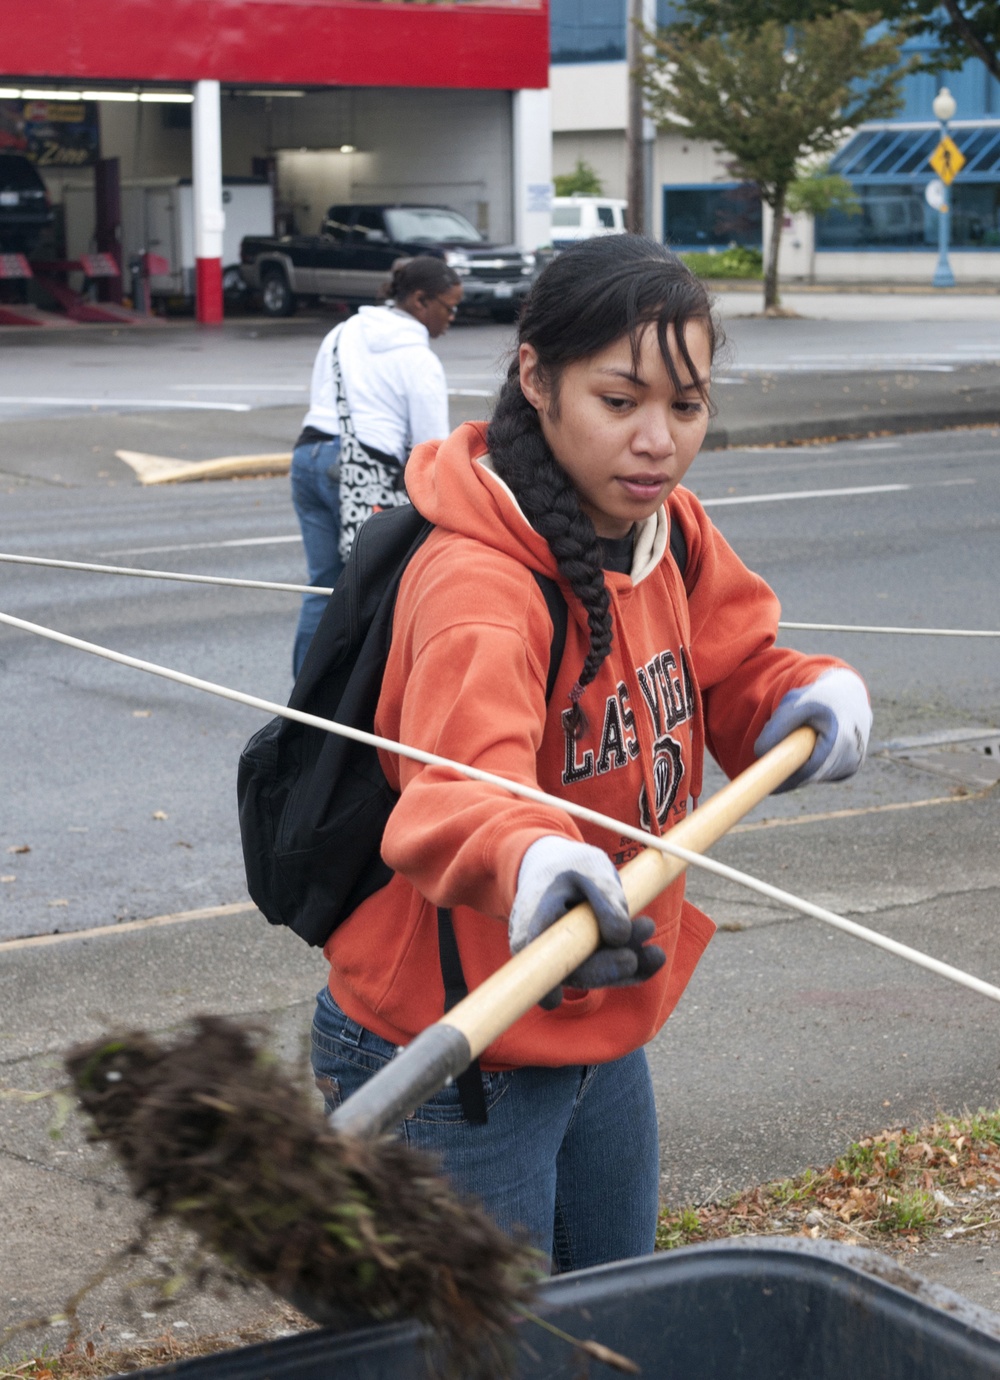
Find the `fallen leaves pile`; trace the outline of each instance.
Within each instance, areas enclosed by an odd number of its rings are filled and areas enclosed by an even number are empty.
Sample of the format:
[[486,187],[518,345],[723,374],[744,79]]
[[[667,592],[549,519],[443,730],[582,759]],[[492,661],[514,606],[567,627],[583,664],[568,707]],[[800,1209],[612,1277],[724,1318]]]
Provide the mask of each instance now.
[[[945,1117],[922,1129],[891,1128],[853,1144],[831,1166],[752,1188],[725,1201],[662,1212],[656,1246],[662,1250],[735,1236],[801,1236],[845,1241],[901,1254],[932,1238],[959,1239],[1000,1227],[1000,1111],[979,1110],[973,1115]],[[249,1333],[227,1338],[197,1337],[182,1342],[170,1334],[115,1350],[80,1341],[56,1355],[31,1358],[16,1366],[0,1366],[0,1380],[93,1380],[264,1339]]]
[[659,1250],[741,1235],[795,1235],[852,1242],[884,1250],[913,1248],[932,1235],[953,1239],[1000,1226],[1000,1113],[981,1109],[973,1115],[945,1117],[915,1132],[903,1127],[883,1130],[854,1144],[829,1167],[752,1188],[725,1201],[662,1212],[656,1241]]
[[289,1309],[287,1313],[287,1328],[276,1334],[273,1329],[245,1329],[221,1336],[201,1336],[183,1340],[168,1331],[153,1338],[119,1347],[108,1347],[102,1338],[71,1341],[56,1354],[36,1356],[12,1366],[0,1362],[0,1380],[101,1380],[105,1377],[124,1374],[251,1344],[275,1340],[276,1335],[312,1325]]

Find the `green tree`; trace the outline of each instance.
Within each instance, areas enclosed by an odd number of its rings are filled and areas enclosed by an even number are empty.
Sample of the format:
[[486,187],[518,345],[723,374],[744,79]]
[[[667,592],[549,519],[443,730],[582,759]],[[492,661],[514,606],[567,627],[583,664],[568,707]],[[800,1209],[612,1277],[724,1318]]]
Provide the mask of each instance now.
[[660,127],[707,141],[730,155],[737,174],[757,185],[762,199],[773,210],[773,227],[765,258],[764,310],[778,308],[778,250],[789,188],[799,175],[802,164],[832,151],[842,142],[847,129],[866,120],[890,117],[901,105],[898,86],[905,69],[900,62],[900,39],[894,36],[871,37],[875,19],[846,12],[787,26],[770,20],[754,32],[697,35],[683,22],[649,36],[652,47],[643,75],[647,108]]
[[600,178],[595,169],[581,157],[577,161],[575,168],[571,173],[555,175],[554,180],[555,195],[560,196],[583,195],[602,195],[603,186]]
[[1000,81],[1000,0],[687,0],[686,11],[700,37],[709,33],[752,32],[765,22],[802,23],[846,10],[868,15],[877,13],[905,35],[927,35],[934,40],[935,50],[922,64],[935,69],[958,69],[971,55],[981,60],[996,79]]
[[800,174],[789,186],[786,201],[787,210],[794,212],[806,212],[814,216],[821,215],[834,209],[853,215],[860,213],[860,203],[851,183],[840,175],[830,173],[827,167],[818,167],[807,173]]

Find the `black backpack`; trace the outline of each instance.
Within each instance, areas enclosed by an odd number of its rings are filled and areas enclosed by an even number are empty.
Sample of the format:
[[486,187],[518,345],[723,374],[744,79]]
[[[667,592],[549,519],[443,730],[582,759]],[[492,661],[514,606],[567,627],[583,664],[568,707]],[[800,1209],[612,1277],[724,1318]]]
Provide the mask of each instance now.
[[[237,787],[244,862],[249,894],[270,924],[287,926],[313,946],[323,947],[333,930],[393,875],[379,854],[384,827],[398,796],[387,783],[374,748],[280,716],[274,718],[250,738],[240,757]],[[434,526],[409,504],[376,513],[362,526],[311,643],[289,701],[289,707],[372,733],[391,638],[393,615],[400,579],[410,560]],[[550,699],[565,644],[568,610],[556,581],[535,572],[554,625],[545,698]],[[688,553],[678,523],[671,523],[671,552],[683,574]]]
[[[309,943],[322,948],[333,931],[366,898],[388,883],[392,874],[379,855],[384,828],[397,796],[384,777],[375,748],[278,716],[251,737],[240,756],[237,785],[244,863],[250,896],[271,924],[287,926]],[[350,556],[312,640],[289,700],[290,707],[372,733],[390,643],[395,602],[402,573],[435,526],[409,504],[376,513],[360,528]],[[552,618],[554,631],[546,696],[550,696],[566,639],[567,607],[555,581],[536,574]]]

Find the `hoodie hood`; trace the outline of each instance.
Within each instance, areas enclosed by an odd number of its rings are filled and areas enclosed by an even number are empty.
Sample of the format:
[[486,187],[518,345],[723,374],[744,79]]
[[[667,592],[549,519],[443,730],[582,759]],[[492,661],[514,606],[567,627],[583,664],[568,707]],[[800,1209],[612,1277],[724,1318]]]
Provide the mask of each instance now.
[[533,570],[555,577],[557,565],[546,540],[530,526],[510,490],[489,465],[485,422],[464,423],[444,441],[431,441],[414,448],[405,468],[406,488],[415,507],[438,527],[475,540],[507,554]]
[[429,345],[429,333],[424,325],[408,313],[385,306],[362,306],[353,320],[354,326],[362,336],[366,347],[370,352],[378,354],[394,350],[411,348],[415,346],[425,348]]
[[[487,423],[473,422],[462,425],[443,442],[429,442],[414,449],[405,469],[406,486],[412,502],[424,516],[442,528],[476,540],[508,554],[535,571],[555,578],[558,566],[546,539],[531,526],[510,489],[494,470],[486,440]],[[664,507],[637,527],[631,583],[637,584],[657,567],[666,549],[670,526]]]

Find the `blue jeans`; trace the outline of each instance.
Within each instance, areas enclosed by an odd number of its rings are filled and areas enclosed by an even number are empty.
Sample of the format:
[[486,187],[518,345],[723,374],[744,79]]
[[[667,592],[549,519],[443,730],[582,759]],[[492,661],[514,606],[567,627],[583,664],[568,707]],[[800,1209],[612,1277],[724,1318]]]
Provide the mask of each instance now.
[[[343,568],[339,553],[340,523],[339,480],[329,478],[328,469],[339,461],[340,445],[339,437],[298,446],[293,451],[291,470],[291,494],[301,528],[306,558],[309,584],[332,588]],[[303,596],[293,650],[293,675],[298,675],[307,650],[328,602],[328,596],[307,594]]]
[[[644,1049],[607,1064],[553,1068],[532,1067],[482,1074],[489,1117],[487,1125],[472,1125],[465,1119],[454,1084],[427,1101],[396,1130],[410,1146],[435,1154],[447,1176],[459,1190],[478,1196],[490,1216],[509,1234],[520,1226],[560,1273],[653,1252],[658,1209],[659,1163],[657,1122],[652,1086]],[[395,1055],[395,1047],[348,1018],[324,987],[318,997],[312,1035],[312,1069],[330,1112]]]

